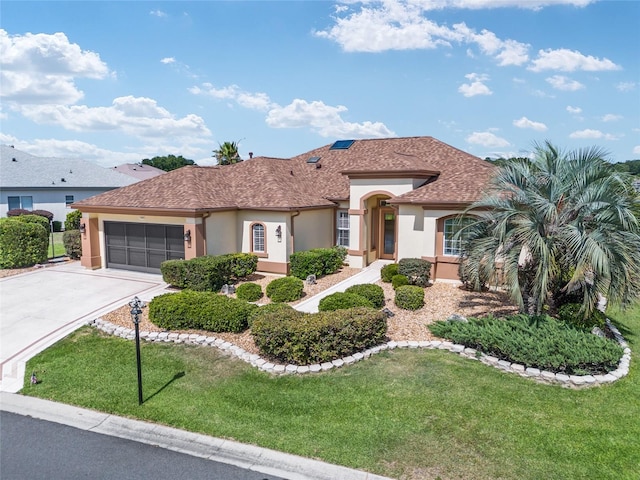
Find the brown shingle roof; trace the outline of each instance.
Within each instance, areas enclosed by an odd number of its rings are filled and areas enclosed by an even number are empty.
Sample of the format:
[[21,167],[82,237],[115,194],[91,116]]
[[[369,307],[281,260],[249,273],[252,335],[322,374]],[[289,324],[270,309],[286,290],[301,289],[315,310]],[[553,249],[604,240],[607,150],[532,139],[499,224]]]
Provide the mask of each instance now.
[[[94,210],[99,208],[172,210],[179,211],[201,211],[225,209],[282,209],[321,208],[335,205],[331,200],[349,199],[349,176],[404,176],[408,171],[416,178],[423,178],[426,183],[420,187],[395,199],[399,203],[432,204],[470,202],[479,198],[482,190],[493,171],[493,167],[483,160],[429,137],[407,137],[386,139],[358,140],[347,150],[330,150],[331,144],[288,159],[257,157],[234,165],[207,167],[187,166],[169,173],[77,202],[74,206],[84,210]],[[316,164],[306,162],[312,156],[321,157]]]

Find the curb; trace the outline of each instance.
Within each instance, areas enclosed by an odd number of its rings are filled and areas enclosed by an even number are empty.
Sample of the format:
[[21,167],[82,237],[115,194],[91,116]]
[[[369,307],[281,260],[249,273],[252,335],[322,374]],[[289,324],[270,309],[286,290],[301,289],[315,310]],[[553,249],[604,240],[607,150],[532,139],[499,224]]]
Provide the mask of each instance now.
[[134,420],[42,399],[4,392],[0,396],[0,410],[66,425],[83,430],[131,440],[210,460],[232,465],[249,470],[294,480],[392,480],[390,478],[277,451],[185,431],[152,423]]

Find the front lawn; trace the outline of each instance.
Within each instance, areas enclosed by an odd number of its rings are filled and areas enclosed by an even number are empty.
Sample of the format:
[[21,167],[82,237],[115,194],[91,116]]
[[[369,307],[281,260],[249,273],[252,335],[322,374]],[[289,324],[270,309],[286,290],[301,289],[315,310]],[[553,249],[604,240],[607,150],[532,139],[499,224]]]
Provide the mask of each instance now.
[[626,312],[611,311],[611,315],[633,350],[630,375],[612,384],[579,390],[539,384],[448,352],[433,350],[393,350],[348,367],[317,375],[273,377],[210,347],[167,344],[142,344],[142,355],[145,404],[138,407],[134,342],[105,335],[87,326],[32,359],[27,366],[27,376],[35,370],[41,383],[35,386],[27,385],[22,393],[249,443],[399,478],[414,479],[456,478],[469,479],[637,479],[640,456],[640,381],[636,349],[640,346],[640,305]]

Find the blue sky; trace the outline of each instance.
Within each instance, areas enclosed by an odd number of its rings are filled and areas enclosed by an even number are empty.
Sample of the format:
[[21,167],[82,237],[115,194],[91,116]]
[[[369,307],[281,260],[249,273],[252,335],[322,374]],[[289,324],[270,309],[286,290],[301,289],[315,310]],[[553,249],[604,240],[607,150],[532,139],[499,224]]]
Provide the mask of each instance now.
[[108,166],[169,154],[183,155],[202,165],[214,163],[211,151],[224,141],[239,141],[241,155],[290,157],[341,139],[429,135],[478,156],[526,156],[534,143],[548,139],[565,150],[596,145],[608,150],[612,162],[640,157],[640,2],[575,0],[399,0],[356,2],[305,1],[155,2],[44,1],[40,2],[3,0],[0,6],[0,73],[1,79],[0,142],[39,156],[80,157]]

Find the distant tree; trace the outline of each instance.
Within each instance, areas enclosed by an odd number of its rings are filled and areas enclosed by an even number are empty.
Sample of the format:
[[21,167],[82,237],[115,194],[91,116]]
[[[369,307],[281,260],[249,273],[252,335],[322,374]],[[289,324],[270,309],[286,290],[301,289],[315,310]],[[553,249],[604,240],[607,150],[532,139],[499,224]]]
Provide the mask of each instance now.
[[525,157],[517,157],[503,158],[505,157],[494,158],[486,157],[485,160],[486,161],[493,164],[498,167],[502,167],[510,163],[517,162],[526,162],[530,160],[529,158]]
[[635,176],[640,176],[640,159],[636,159],[634,160],[630,160],[613,164],[614,170],[621,172],[627,172]]
[[226,165],[238,163],[242,161],[241,157],[239,156],[238,149],[238,142],[229,142],[227,141],[219,145],[219,149],[213,150],[213,155],[217,160],[219,165]]
[[186,159],[182,156],[169,155],[167,156],[157,156],[150,159],[143,159],[142,164],[151,166],[168,172],[182,167],[188,165],[195,165],[194,160]]

